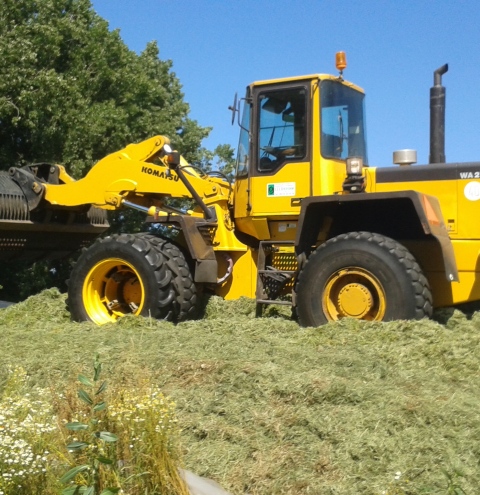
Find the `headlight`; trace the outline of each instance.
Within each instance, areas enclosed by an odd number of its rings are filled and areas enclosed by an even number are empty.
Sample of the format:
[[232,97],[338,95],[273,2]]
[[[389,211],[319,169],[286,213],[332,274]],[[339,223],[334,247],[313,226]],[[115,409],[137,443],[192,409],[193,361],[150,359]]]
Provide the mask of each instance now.
[[345,193],[355,193],[364,192],[366,187],[366,183],[365,178],[362,173],[363,169],[363,157],[348,157],[346,161],[346,177],[343,183],[342,188]]
[[346,168],[347,176],[356,175],[360,175],[362,174],[363,166],[363,158],[361,157],[348,157],[346,161]]

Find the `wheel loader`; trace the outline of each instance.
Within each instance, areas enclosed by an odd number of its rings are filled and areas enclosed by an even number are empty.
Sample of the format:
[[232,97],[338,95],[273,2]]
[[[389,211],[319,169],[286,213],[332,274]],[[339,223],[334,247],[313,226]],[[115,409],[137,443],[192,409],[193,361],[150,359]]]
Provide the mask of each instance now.
[[[445,94],[442,78],[449,66],[436,69],[430,95],[430,163],[417,166],[413,149],[394,152],[395,166],[377,168],[369,166],[366,149],[364,90],[343,78],[346,61],[344,52],[337,53],[337,75],[317,74],[256,82],[247,86],[245,98],[232,104],[232,123],[237,116],[240,132],[235,177],[231,184],[221,173],[206,174],[186,162],[165,136],[156,136],[113,153],[96,163],[84,178],[73,181],[63,166],[41,163],[0,173],[0,258],[20,257],[32,260],[64,256],[84,248],[69,277],[68,305],[74,320],[105,324],[130,313],[178,322],[196,316],[199,294],[206,291],[228,299],[255,298],[258,316],[268,304],[288,305],[302,326],[316,326],[346,317],[367,320],[419,319],[431,316],[433,309],[480,300],[480,223],[475,220],[480,197],[480,163],[446,163],[444,150]],[[127,208],[144,211],[148,232],[97,237],[108,230],[106,211]],[[177,206],[182,199],[191,201],[184,207]]]

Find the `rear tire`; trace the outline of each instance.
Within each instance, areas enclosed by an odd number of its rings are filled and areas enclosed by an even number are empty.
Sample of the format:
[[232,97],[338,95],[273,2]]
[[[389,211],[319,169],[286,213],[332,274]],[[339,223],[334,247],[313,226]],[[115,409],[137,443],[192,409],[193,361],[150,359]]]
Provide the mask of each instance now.
[[351,317],[364,320],[385,321],[400,319],[419,319],[432,316],[432,296],[427,279],[412,254],[398,242],[382,235],[366,232],[350,232],[331,239],[322,245],[310,256],[299,275],[296,291],[298,321],[303,326],[317,326],[346,317]]
[[96,241],[91,247],[84,251],[73,268],[68,284],[68,298],[67,303],[73,319],[77,321],[91,321],[99,325],[115,321],[119,318],[128,314],[147,316],[159,319],[166,318],[170,315],[174,297],[171,272],[167,265],[166,260],[158,249],[146,239],[135,235],[123,234],[104,238]]

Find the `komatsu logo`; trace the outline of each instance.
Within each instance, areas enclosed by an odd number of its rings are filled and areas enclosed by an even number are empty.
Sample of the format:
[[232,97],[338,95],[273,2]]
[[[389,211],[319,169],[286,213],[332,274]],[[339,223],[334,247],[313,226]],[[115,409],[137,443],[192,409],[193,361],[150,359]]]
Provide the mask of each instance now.
[[480,171],[475,171],[473,172],[459,172],[460,179],[480,179]]
[[160,170],[149,167],[143,166],[141,171],[146,174],[154,176],[159,178],[171,180],[178,181],[179,179],[178,175],[167,174],[165,171]]

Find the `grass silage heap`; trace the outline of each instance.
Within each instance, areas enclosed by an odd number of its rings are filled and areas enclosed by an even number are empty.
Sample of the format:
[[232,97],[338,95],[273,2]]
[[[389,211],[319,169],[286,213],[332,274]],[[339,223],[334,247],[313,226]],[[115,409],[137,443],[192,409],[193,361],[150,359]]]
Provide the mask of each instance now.
[[271,307],[264,318],[256,319],[254,301],[243,299],[229,303],[216,298],[209,299],[203,320],[178,324],[132,317],[101,327],[71,322],[64,306],[64,296],[52,289],[0,312],[1,349],[0,354],[0,384],[9,365],[24,367],[34,383],[44,386],[74,380],[78,373],[88,370],[96,353],[100,353],[106,379],[129,386],[140,374],[152,374],[164,393],[175,401],[182,434],[183,461],[186,468],[200,475],[212,478],[234,494],[448,494],[460,489],[473,495],[480,485],[480,359],[478,351],[480,336],[480,312],[469,318],[459,311],[440,313],[436,321],[373,323],[344,320],[318,328],[302,328]]

